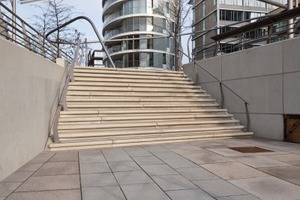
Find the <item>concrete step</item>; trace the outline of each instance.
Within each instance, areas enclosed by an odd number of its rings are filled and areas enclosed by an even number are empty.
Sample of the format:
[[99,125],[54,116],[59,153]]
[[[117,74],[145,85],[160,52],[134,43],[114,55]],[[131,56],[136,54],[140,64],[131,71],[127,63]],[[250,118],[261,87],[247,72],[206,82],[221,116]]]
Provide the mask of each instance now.
[[151,76],[143,75],[117,74],[106,74],[88,73],[74,72],[74,77],[80,77],[99,78],[109,78],[128,79],[141,79],[145,80],[146,79],[156,81],[154,80],[172,81],[189,81],[190,79],[184,76],[177,77],[169,76]]
[[107,92],[99,91],[68,91],[67,94],[67,98],[74,96],[82,98],[87,96],[90,97],[97,97],[95,98],[102,97],[116,97],[120,98],[137,97],[142,98],[146,97],[159,98],[179,98],[177,97],[184,98],[192,98],[205,97],[207,96],[206,91],[200,89],[198,93],[176,93],[156,92],[113,92],[105,91]]
[[93,81],[87,82],[82,81],[72,82],[68,84],[71,86],[81,86],[104,87],[119,87],[124,88],[122,87],[129,88],[163,88],[190,89],[201,89],[201,87],[199,86],[183,84],[182,85],[176,84],[162,84],[144,83],[133,83],[121,82],[117,82],[115,79],[115,82],[91,82]]
[[[159,85],[164,84],[183,85],[193,85],[194,83],[187,79],[185,80],[155,80],[155,81],[147,79],[127,79],[123,78],[121,79],[117,79],[117,82],[120,83],[128,83],[147,84],[151,84],[155,85],[157,84]],[[96,77],[98,78],[92,77],[74,77],[75,82],[93,82],[110,83],[114,83],[116,82],[116,78],[106,78]]]
[[48,145],[52,151],[67,150],[85,149],[94,148],[118,147],[124,146],[143,145],[151,144],[168,143],[181,142],[185,141],[206,140],[227,138],[246,137],[253,136],[253,132],[232,132],[224,133],[216,132],[212,132],[207,134],[180,134],[169,136],[162,135],[158,136],[139,137],[133,136],[135,137],[114,138],[110,138],[96,139],[94,138],[90,140],[77,140],[63,141],[60,143],[55,143]]
[[182,72],[168,73],[171,71],[163,72],[165,71],[139,70],[140,71],[134,70],[120,70],[112,69],[114,70],[100,69],[95,69],[79,68],[75,68],[74,71],[76,73],[85,73],[100,74],[104,74],[123,75],[131,75],[140,76],[138,75],[145,76],[153,76],[176,77],[183,77],[186,75]]
[[151,122],[142,122],[128,123],[124,122],[114,123],[109,123],[93,124],[95,123],[87,124],[59,124],[58,129],[59,133],[74,132],[98,131],[113,130],[117,130],[115,129],[122,130],[128,129],[131,130],[136,129],[140,129],[142,128],[143,130],[150,129],[150,130],[162,128],[186,127],[190,126],[197,127],[201,127],[224,126],[229,126],[238,124],[240,122],[237,120],[232,119],[226,120],[220,120],[216,119],[218,120],[207,121],[195,120],[179,121],[175,120],[171,121]]
[[78,138],[78,139],[85,138],[87,139],[92,138],[118,137],[121,136],[143,136],[154,135],[152,136],[158,135],[179,134],[183,134],[194,133],[201,134],[213,132],[218,131],[241,131],[244,127],[240,125],[235,125],[231,126],[221,126],[201,127],[197,126],[185,127],[171,127],[166,129],[162,128],[150,129],[134,129],[112,130],[90,131],[86,130],[81,132],[72,131],[68,132],[60,132],[59,136],[61,140],[66,140],[70,139],[72,140]]
[[163,70],[155,68],[116,68],[118,69],[112,68],[103,68],[87,67],[83,67],[77,66],[73,69],[76,70],[88,70],[92,72],[98,72],[96,71],[103,72],[118,72],[124,73],[122,72],[137,73],[148,73],[163,74],[167,75],[172,74],[184,74],[184,72],[182,71],[177,71]]
[[171,100],[166,99],[160,100],[162,99],[145,99],[141,100],[140,98],[116,98],[112,99],[104,98],[67,98],[66,100],[68,105],[77,104],[84,104],[88,105],[95,104],[101,104],[105,105],[116,104],[121,104],[125,105],[129,104],[130,105],[135,104],[133,105],[139,104],[147,105],[145,104],[165,105],[171,105],[169,104],[176,105],[181,105],[183,104],[184,106],[189,105],[202,104],[200,103],[207,102],[205,103],[211,102],[215,103],[216,102],[214,99],[206,98],[199,98],[196,100],[185,99],[175,100],[169,101]]
[[200,93],[202,92],[201,89],[197,89],[181,88],[148,88],[128,87],[110,87],[90,86],[83,86],[71,85],[68,87],[68,91],[95,91],[114,92],[150,92],[157,93],[155,92],[174,93]]
[[206,95],[200,98],[183,98],[177,97],[179,98],[174,97],[166,98],[154,98],[148,97],[150,98],[142,97],[143,98],[135,97],[126,97],[120,98],[100,97],[94,97],[92,98],[88,96],[84,96],[84,98],[80,97],[72,96],[67,97],[66,100],[66,101],[71,102],[82,102],[80,101],[86,102],[84,101],[93,102],[110,102],[114,103],[117,102],[133,102],[137,103],[148,102],[161,102],[161,103],[165,102],[169,103],[173,102],[177,103],[195,103],[204,101],[208,100],[212,100],[210,96],[208,95]]
[[67,105],[67,109],[70,110],[101,110],[101,109],[105,110],[109,109],[120,110],[134,110],[136,109],[141,110],[162,109],[168,110],[177,109],[175,110],[184,109],[192,109],[209,108],[207,107],[213,108],[217,108],[220,106],[216,103],[210,102],[212,103],[192,104],[188,105],[182,104],[177,105],[175,104],[167,104],[163,105],[159,104],[131,104],[133,105],[127,104],[116,104],[114,105],[110,104],[106,105],[102,104],[71,104]]
[[214,114],[227,114],[227,109],[210,109],[206,108],[204,109],[181,109],[175,110],[177,109],[171,110],[159,110],[155,109],[147,110],[89,110],[69,111],[71,110],[65,111],[61,111],[60,116],[61,118],[66,117],[91,116],[96,116],[100,117],[109,116],[119,116],[130,117],[134,116],[151,115],[167,115],[167,116],[179,114],[189,114],[209,114],[213,113]]
[[119,116],[89,117],[62,117],[59,119],[59,123],[62,124],[69,124],[74,123],[72,124],[81,123],[96,123],[127,122],[139,122],[143,121],[148,122],[159,122],[163,121],[184,120],[199,120],[208,121],[216,119],[231,119],[234,115],[226,114],[210,115],[198,114],[182,115],[178,114],[180,115],[150,115],[128,116]]

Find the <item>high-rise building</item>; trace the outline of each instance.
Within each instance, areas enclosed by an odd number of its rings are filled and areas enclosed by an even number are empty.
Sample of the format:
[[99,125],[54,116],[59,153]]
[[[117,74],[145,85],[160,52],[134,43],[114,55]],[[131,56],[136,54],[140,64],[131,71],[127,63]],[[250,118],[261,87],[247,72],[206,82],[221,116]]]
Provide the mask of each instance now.
[[[109,52],[116,66],[120,68],[135,67],[153,67],[174,70],[175,48],[174,50],[175,41],[173,36],[175,24],[175,16],[174,12],[176,7],[172,0],[103,0],[103,34]],[[104,58],[104,62],[108,62],[106,58]]]
[[[209,44],[211,44],[214,42],[211,38],[212,36],[226,32],[237,28],[248,23],[251,23],[251,21],[240,24],[229,26],[228,25],[238,22],[260,17],[265,15],[277,7],[262,2],[257,0],[195,0],[193,3],[194,20],[193,23],[193,30],[195,34],[193,38],[193,49],[194,59],[199,60],[204,59],[212,56],[212,48],[209,48]],[[231,44],[226,44],[221,42],[220,47],[221,51],[233,51],[235,50],[227,46]],[[286,4],[288,0],[273,0],[281,3]],[[262,34],[260,31],[253,34]],[[213,30],[213,31],[206,32],[204,31]]]

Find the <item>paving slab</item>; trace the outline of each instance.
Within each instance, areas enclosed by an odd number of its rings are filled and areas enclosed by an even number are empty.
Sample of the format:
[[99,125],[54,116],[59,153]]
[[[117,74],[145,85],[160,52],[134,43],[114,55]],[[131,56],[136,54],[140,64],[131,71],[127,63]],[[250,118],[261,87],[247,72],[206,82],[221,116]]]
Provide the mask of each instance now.
[[146,172],[147,174],[151,176],[164,175],[178,174],[175,170],[171,168],[167,165],[142,165],[142,167]]
[[108,162],[113,162],[128,161],[132,161],[132,160],[129,156],[123,149],[117,148],[114,148],[110,149],[103,149],[102,151],[105,157]]
[[263,200],[296,200],[300,199],[300,187],[285,181],[279,179],[274,177],[258,177],[256,178],[242,179],[238,180],[234,180],[230,181],[232,183],[246,191],[254,195]]
[[217,198],[217,200],[260,200],[260,199],[252,195],[239,195],[235,196],[221,197]]
[[288,166],[284,167],[275,167],[265,168],[261,168],[259,169],[271,175],[276,177],[287,181],[300,186],[300,167],[298,166]]
[[241,195],[248,194],[248,193],[232,184],[225,181],[221,179],[218,179],[214,180],[209,180],[193,181],[196,185],[209,194],[214,197],[220,197],[237,195]]
[[108,165],[109,164],[102,162],[104,163],[81,163],[80,166],[80,172],[81,174],[100,173],[110,173],[111,171]]
[[99,150],[96,150],[92,151],[87,151],[79,152],[79,159],[80,163],[91,163],[102,162],[106,162],[106,160],[103,155],[101,151]]
[[173,200],[213,200],[216,198],[213,198],[202,190],[200,189],[191,189],[187,190],[183,190],[173,191],[168,191],[167,193],[171,198]]
[[78,160],[78,152],[73,152],[74,151],[70,152],[58,152],[48,161],[53,162],[77,162]]
[[165,159],[164,162],[170,166],[175,169],[179,168],[192,167],[196,167],[198,166],[194,163],[190,161],[189,160],[182,157],[182,158],[175,159],[169,158],[171,159]]
[[44,163],[35,163],[37,164],[33,163],[28,163],[24,165],[19,169],[16,171],[21,172],[34,172],[38,170],[43,164]]
[[82,187],[96,187],[107,186],[111,186],[118,185],[115,179],[115,178],[112,173],[103,173],[101,174],[81,174],[81,183]]
[[4,178],[3,182],[22,182],[28,179],[34,172],[17,172],[19,171],[15,172],[9,176],[5,179]]
[[270,158],[266,156],[244,156],[246,157],[241,157],[235,158],[235,160],[250,166],[255,168],[266,167],[271,167],[290,166],[289,164],[273,159]]
[[132,149],[128,150],[125,150],[127,153],[128,154],[133,157],[146,156],[152,156],[152,154],[146,150],[144,149],[137,149],[133,150]]
[[186,178],[191,181],[202,180],[209,180],[214,179],[218,179],[220,178],[207,170],[202,168],[203,167],[193,167],[191,168],[177,168],[176,171]]
[[268,176],[268,175],[260,171],[240,163],[236,162],[229,162],[225,163],[207,164],[201,166],[206,169],[220,177],[224,179],[239,179],[246,178],[257,177]]
[[150,178],[145,172],[141,171],[129,171],[127,172],[115,172],[114,174],[119,184],[123,185],[124,184],[136,184],[147,183],[151,183],[153,182]]
[[300,155],[294,154],[286,154],[282,155],[278,155],[270,156],[270,158],[284,162],[289,164],[292,165],[300,166]]
[[191,189],[198,188],[194,184],[182,176],[180,175],[166,175],[162,176],[154,176],[152,177],[157,184],[165,191],[174,190],[178,190]]
[[165,164],[162,161],[154,156],[146,156],[142,157],[134,157],[134,160],[140,165],[152,165]]
[[122,192],[119,187],[120,186],[104,186],[102,187],[94,187],[82,188],[82,200],[97,200],[101,199],[106,200],[126,200]]
[[221,162],[227,162],[232,160],[232,159],[224,157],[214,153],[206,152],[208,153],[202,153],[190,154],[186,154],[184,157],[198,164],[214,163]]
[[60,175],[79,174],[79,171],[78,162],[47,162],[37,171],[35,172],[34,176],[49,176]]
[[244,154],[240,152],[232,150],[233,149],[229,149],[228,147],[226,148],[206,148],[206,150],[213,152],[226,157],[237,156],[243,156]]
[[144,150],[145,149],[150,152],[152,153],[161,152],[165,152],[169,151],[169,150],[162,146],[158,145],[146,145],[148,146],[144,146]]
[[154,155],[160,159],[164,160],[165,159],[180,159],[183,157],[174,152],[170,151],[165,151],[163,152],[157,152],[153,153]]
[[146,184],[139,184],[123,185],[121,186],[123,191],[124,191],[127,200],[169,200],[169,198],[156,184],[152,183],[148,183]]
[[37,156],[28,162],[27,164],[43,164],[50,160],[51,159],[53,155],[49,156],[51,155],[41,156],[43,155],[39,155]]
[[138,171],[142,169],[134,162],[132,161],[128,161],[130,162],[110,162],[109,164],[113,172],[117,172],[130,171]]
[[52,191],[32,192],[22,192],[14,193],[7,198],[7,200],[54,200],[52,199],[59,200],[81,200],[81,193],[79,189],[75,190],[60,190]]
[[58,175],[56,176],[49,176],[31,177],[25,182],[16,190],[19,192],[40,191],[51,190],[59,190],[72,189],[76,189],[80,188],[79,175]]
[[17,184],[17,182],[13,183],[8,182],[4,183],[6,182],[0,182],[0,197],[6,197],[15,190],[22,184],[22,182],[18,182]]

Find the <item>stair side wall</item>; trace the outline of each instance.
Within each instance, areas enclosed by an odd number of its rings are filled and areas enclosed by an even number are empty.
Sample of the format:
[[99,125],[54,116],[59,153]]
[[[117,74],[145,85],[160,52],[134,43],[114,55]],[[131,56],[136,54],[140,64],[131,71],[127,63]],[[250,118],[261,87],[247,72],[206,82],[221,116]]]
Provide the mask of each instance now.
[[[299,54],[300,50],[300,38],[295,38],[259,47],[245,50],[199,61],[202,67],[203,67],[216,77],[221,80],[234,91],[250,103],[249,107],[251,124],[250,130],[254,132],[257,137],[279,140],[284,140],[284,114],[293,114],[300,115],[300,58]],[[219,83],[200,67],[191,63],[184,66],[184,72],[196,83],[200,85],[220,103],[221,99]],[[230,113],[234,114],[236,118],[241,120],[242,124],[246,123],[245,107],[243,102],[236,97],[224,87],[224,92],[225,102],[224,107],[228,109]]]
[[16,170],[44,150],[47,141],[49,125],[54,112],[52,108],[53,103],[57,105],[56,96],[57,91],[60,86],[62,77],[64,76],[64,68],[8,41],[0,38],[0,153],[0,181]]

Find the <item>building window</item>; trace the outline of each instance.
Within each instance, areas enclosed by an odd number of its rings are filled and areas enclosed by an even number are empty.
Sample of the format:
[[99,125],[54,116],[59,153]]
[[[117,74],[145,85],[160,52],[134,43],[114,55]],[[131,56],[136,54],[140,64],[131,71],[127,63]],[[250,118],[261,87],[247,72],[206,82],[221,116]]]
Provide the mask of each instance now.
[[167,57],[165,53],[163,55],[163,64],[167,64]]

